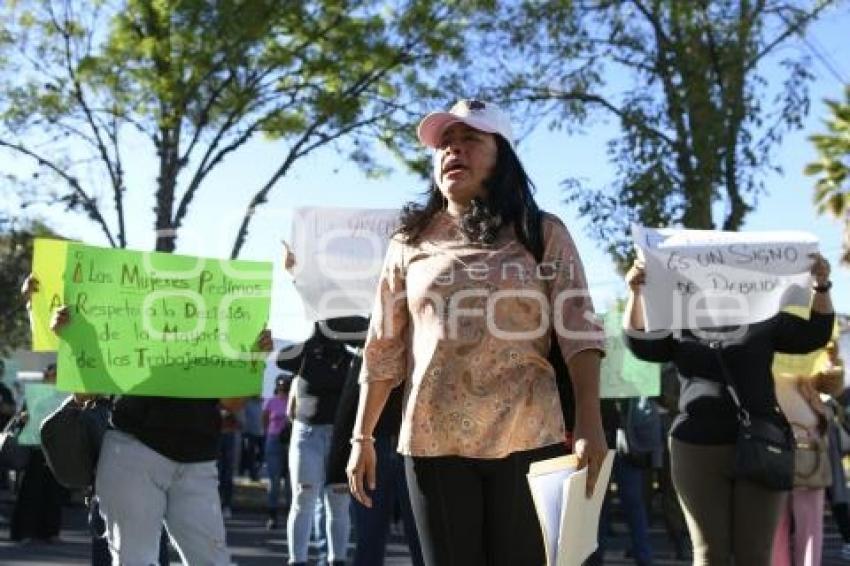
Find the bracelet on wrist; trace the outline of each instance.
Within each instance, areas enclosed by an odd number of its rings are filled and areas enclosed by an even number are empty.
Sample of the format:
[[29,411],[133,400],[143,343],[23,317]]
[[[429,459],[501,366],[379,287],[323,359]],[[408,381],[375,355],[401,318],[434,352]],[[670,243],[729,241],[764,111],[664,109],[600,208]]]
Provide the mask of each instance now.
[[369,442],[374,443],[376,439],[371,435],[357,434],[352,436],[349,442],[353,445],[357,443]]
[[832,281],[830,280],[822,284],[816,284],[811,288],[817,293],[825,293],[829,291],[832,287]]

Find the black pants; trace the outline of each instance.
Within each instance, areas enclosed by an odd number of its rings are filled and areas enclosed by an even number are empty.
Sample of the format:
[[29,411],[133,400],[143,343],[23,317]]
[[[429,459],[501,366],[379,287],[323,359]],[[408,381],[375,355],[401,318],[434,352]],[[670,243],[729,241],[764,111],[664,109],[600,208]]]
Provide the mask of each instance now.
[[10,523],[10,538],[14,541],[20,541],[27,538],[48,539],[59,536],[62,514],[62,506],[68,496],[67,490],[58,483],[47,465],[42,451],[38,448],[32,448],[28,464],[23,473],[17,498],[14,506]]
[[834,519],[843,543],[850,543],[850,510],[847,503],[838,503],[831,506],[832,515]]
[[425,562],[429,566],[536,566],[544,564],[545,556],[540,526],[533,504],[526,476],[531,462],[566,454],[566,446],[559,444],[528,451],[515,453],[500,459],[478,459],[459,457],[405,457],[405,468],[412,506]]
[[259,471],[263,461],[265,438],[263,435],[257,435],[243,432],[241,436],[241,453],[239,474],[247,474],[253,481],[257,481],[259,477]]

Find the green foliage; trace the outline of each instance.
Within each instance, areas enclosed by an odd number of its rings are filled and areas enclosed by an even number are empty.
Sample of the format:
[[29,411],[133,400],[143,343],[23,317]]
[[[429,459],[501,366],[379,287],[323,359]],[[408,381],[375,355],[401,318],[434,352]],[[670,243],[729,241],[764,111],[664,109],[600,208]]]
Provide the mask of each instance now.
[[828,133],[813,135],[809,137],[818,153],[818,160],[807,165],[804,171],[807,175],[816,177],[814,192],[814,202],[819,214],[827,214],[843,220],[845,233],[843,245],[842,262],[850,265],[850,85],[845,90],[844,102],[827,100],[826,104],[830,112],[830,117],[824,122]]
[[[497,96],[529,109],[526,113],[558,129],[575,130],[593,115],[611,115],[619,121],[621,133],[608,143],[609,158],[618,173],[610,186],[582,186],[573,181],[567,184],[570,199],[590,221],[590,232],[621,265],[630,260],[629,224],[680,225],[693,228],[738,230],[763,190],[762,173],[773,167],[772,152],[788,129],[799,128],[808,108],[807,82],[812,78],[803,58],[778,61],[785,69],[785,84],[769,86],[760,72],[765,58],[806,26],[829,2],[821,2],[812,12],[778,0],[751,2],[736,0],[712,0],[701,2],[670,0],[595,1],[531,0],[516,2],[513,17],[501,25],[511,39],[522,46],[520,62],[495,89]],[[774,100],[764,100],[769,89],[779,92]]]
[[7,355],[15,349],[26,346],[30,339],[28,315],[20,294],[21,283],[30,272],[33,238],[41,236],[51,236],[52,234],[45,226],[39,223],[16,225],[7,219],[0,217],[0,355]]
[[[123,167],[129,135],[142,135],[159,164],[156,186],[145,187],[156,213],[157,249],[173,251],[177,233],[210,172],[257,135],[282,145],[280,165],[264,185],[255,187],[245,222],[235,237],[233,255],[240,253],[254,206],[267,201],[267,194],[300,158],[321,147],[345,139],[347,155],[369,172],[382,171],[369,148],[377,140],[397,151],[411,140],[397,133],[409,129],[413,118],[436,92],[435,83],[441,61],[464,53],[465,16],[478,10],[482,2],[407,0],[127,0],[109,3],[75,0],[22,0],[2,8],[12,47],[24,55],[1,70],[0,146],[28,157],[46,170],[45,182],[59,182],[67,188],[56,200],[69,208],[89,213],[112,245],[125,246],[124,201],[127,185]],[[60,167],[61,156],[78,156],[82,144],[87,153],[78,168]]]

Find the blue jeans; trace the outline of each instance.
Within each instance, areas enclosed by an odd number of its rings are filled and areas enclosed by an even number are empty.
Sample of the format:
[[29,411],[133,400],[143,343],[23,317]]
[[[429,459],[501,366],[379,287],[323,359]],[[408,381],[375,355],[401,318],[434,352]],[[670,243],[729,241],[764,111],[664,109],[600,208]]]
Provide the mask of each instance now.
[[375,440],[375,447],[377,459],[376,476],[376,490],[370,493],[372,500],[372,508],[367,508],[355,500],[352,503],[356,528],[356,547],[352,566],[383,566],[385,550],[389,527],[395,508],[396,501],[400,504],[403,523],[413,566],[424,566],[422,555],[410,502],[404,468],[403,458],[395,451],[393,438],[387,435],[378,435]]
[[[617,485],[621,509],[629,529],[633,555],[635,562],[638,566],[651,566],[653,562],[653,551],[650,542],[646,509],[643,499],[643,482],[645,469],[632,464],[618,453],[615,458],[612,473],[612,479]],[[610,514],[610,499],[606,497],[600,518],[599,539],[599,549],[589,560],[589,564],[600,564],[605,547],[609,529]]]
[[[112,566],[112,557],[109,549],[109,545],[105,536],[106,524],[100,512],[99,504],[97,498],[93,497],[90,502],[88,512],[88,519],[89,529],[91,533],[91,566]],[[169,554],[168,534],[163,525],[159,546],[159,557],[158,566],[169,566],[170,563]]]
[[[264,454],[270,484],[267,501],[270,512],[276,511],[279,505],[280,493],[280,484],[282,478],[288,485],[289,472],[286,451],[287,447],[283,445],[277,435],[270,435],[266,437]],[[284,501],[289,498],[284,494]]]
[[217,490],[218,476],[214,461],[184,464],[168,459],[131,436],[116,430],[110,430],[105,434],[97,468],[96,493],[106,525],[106,533],[114,564],[125,566],[147,566],[158,563],[163,520],[169,534],[177,547],[184,564],[201,564],[213,566],[229,566],[230,558],[225,542],[225,529]]
[[327,461],[330,448],[333,425],[308,425],[295,421],[293,427],[289,451],[289,463],[293,497],[287,522],[287,533],[290,562],[306,562],[311,528],[317,502],[321,497],[325,506],[326,518],[326,535],[329,547],[329,562],[346,560],[347,546],[350,528],[349,504],[350,498],[347,484],[325,486]]

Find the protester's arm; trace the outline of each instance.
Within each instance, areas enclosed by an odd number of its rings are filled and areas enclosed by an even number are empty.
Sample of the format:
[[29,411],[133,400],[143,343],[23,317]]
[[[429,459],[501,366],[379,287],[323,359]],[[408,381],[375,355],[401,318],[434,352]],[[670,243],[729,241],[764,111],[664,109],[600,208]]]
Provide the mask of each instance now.
[[403,244],[395,237],[390,243],[379,281],[368,334],[363,353],[363,362],[359,378],[360,388],[357,412],[351,438],[352,448],[347,468],[350,492],[362,504],[369,508],[373,504],[365,488],[374,490],[376,479],[376,457],[374,445],[373,431],[393,387],[401,383],[407,377],[408,335],[409,320],[403,257]]
[[811,274],[814,280],[813,299],[811,308],[814,313],[825,314],[834,314],[830,291],[831,285],[830,277],[831,269],[829,262],[819,253],[809,255],[812,259]]
[[26,304],[27,310],[31,309],[31,303],[32,295],[39,291],[39,282],[33,273],[29,273],[23,282],[21,288],[21,295]]
[[623,328],[628,331],[643,331],[645,327],[642,291],[646,280],[645,269],[644,264],[637,259],[626,274],[625,279],[628,286],[628,294],[623,317]]
[[351,438],[352,448],[347,469],[350,490],[355,499],[365,506],[371,508],[372,501],[366,490],[374,491],[376,487],[376,468],[377,460],[375,452],[373,431],[381,414],[393,387],[393,381],[376,381],[361,384],[357,412]]
[[844,367],[841,365],[832,365],[816,373],[814,380],[815,387],[819,392],[827,394],[836,398],[841,393],[844,387]]
[[57,334],[61,334],[62,329],[66,327],[70,322],[70,308],[64,305],[54,310],[50,324],[50,329]]
[[285,270],[294,276],[294,270],[296,263],[296,258],[294,253],[289,245],[286,241],[282,240],[281,242],[283,249],[283,263]]
[[830,296],[830,277],[831,269],[828,261],[820,253],[809,254],[812,261],[810,272],[813,280],[812,301],[810,315],[808,320],[798,317],[786,312],[781,312],[777,315],[773,336],[773,345],[776,351],[793,354],[800,354],[812,352],[827,345],[832,336],[835,325],[835,317]]
[[625,280],[628,286],[628,295],[623,318],[623,337],[627,347],[638,358],[645,361],[660,363],[670,362],[673,358],[675,342],[670,333],[666,333],[662,336],[646,333],[645,328],[643,298],[643,288],[646,282],[645,268],[643,263],[636,260],[625,276]]
[[644,361],[656,363],[665,363],[674,361],[676,341],[669,332],[662,336],[654,336],[635,330],[623,330],[623,339],[630,352],[637,358]]
[[601,351],[589,349],[574,354],[567,362],[571,378],[574,393],[576,413],[575,426],[573,433],[573,452],[579,459],[579,467],[588,466],[588,478],[587,495],[592,496],[597,478],[608,448],[602,425],[599,394],[600,386],[600,367]]
[[568,368],[575,396],[576,418],[573,434],[574,451],[579,460],[579,467],[588,467],[587,495],[592,495],[600,469],[608,450],[602,425],[599,401],[599,366],[605,345],[604,328],[594,311],[583,266],[577,249],[566,227],[557,217],[545,215],[542,228],[544,243],[543,261],[540,266],[554,266],[553,277],[548,281],[549,303],[552,307],[553,326],[564,361]]
[[[57,308],[53,313],[50,324],[50,329],[57,334],[61,334],[62,329],[66,327],[70,322],[70,308],[64,305]],[[78,405],[82,405],[97,398],[98,394],[73,393],[74,400]]]
[[291,421],[294,421],[296,409],[297,399],[296,400],[298,385],[298,380],[302,378],[296,375],[291,381],[289,393],[287,397],[286,414],[287,418]]

